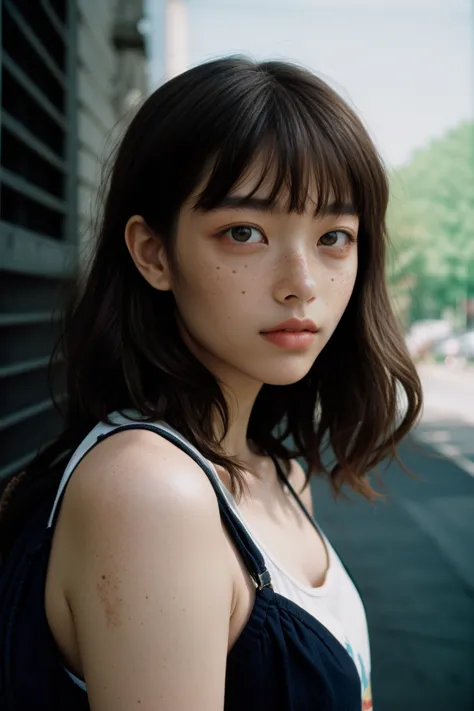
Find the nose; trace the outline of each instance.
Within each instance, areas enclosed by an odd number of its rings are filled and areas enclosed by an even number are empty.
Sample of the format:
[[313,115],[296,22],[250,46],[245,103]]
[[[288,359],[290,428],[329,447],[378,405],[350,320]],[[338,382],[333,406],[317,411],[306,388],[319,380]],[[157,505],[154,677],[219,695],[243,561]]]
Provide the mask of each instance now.
[[290,301],[298,301],[303,303],[314,300],[316,293],[316,283],[314,273],[314,264],[312,271],[310,267],[307,256],[301,253],[284,256],[280,266],[280,276],[277,280],[274,293],[276,300],[282,303],[286,303]]

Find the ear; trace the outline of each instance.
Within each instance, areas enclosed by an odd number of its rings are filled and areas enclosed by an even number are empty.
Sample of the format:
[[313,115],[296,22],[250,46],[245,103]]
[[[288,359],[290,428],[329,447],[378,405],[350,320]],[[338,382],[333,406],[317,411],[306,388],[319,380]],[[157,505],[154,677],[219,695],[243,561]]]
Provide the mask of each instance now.
[[171,273],[162,240],[152,232],[142,217],[134,214],[128,221],[125,228],[125,241],[130,254],[138,270],[152,287],[162,291],[171,290]]

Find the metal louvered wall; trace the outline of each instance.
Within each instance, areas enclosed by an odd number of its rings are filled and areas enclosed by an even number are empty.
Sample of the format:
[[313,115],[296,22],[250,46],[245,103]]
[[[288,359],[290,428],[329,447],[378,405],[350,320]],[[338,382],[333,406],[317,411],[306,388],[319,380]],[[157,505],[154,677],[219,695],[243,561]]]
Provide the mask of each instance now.
[[60,286],[74,274],[77,255],[76,203],[77,185],[77,127],[76,60],[77,13],[75,0],[0,0],[0,67],[1,73],[0,158],[0,478],[19,470],[43,443],[58,431],[58,419],[50,399],[47,380],[47,366],[57,328],[53,315],[57,306]]

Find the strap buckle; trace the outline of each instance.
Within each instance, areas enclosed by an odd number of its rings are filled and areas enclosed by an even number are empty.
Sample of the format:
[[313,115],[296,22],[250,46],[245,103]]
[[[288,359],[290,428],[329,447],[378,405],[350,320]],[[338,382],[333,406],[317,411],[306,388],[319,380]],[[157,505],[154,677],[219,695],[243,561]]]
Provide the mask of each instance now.
[[261,574],[257,574],[258,580],[258,589],[261,590],[266,587],[272,588],[272,584],[271,577],[269,572],[266,568]]

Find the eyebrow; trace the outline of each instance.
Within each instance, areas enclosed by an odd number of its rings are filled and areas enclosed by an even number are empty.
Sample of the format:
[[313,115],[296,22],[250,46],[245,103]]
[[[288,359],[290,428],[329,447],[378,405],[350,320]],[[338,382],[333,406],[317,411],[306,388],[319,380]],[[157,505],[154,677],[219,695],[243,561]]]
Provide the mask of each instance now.
[[[215,206],[214,210],[227,209],[225,208],[236,209],[249,209],[264,212],[278,212],[279,208],[268,198],[259,198],[234,195],[232,196],[227,196],[221,200],[219,204]],[[353,204],[349,203],[338,204],[329,202],[321,212],[322,215],[333,216],[349,215],[350,216],[357,216],[358,214]]]

